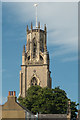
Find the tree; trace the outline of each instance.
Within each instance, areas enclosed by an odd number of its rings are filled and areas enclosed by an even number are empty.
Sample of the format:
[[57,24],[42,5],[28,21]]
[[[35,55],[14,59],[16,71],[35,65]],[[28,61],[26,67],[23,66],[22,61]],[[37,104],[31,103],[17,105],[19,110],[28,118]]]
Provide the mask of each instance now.
[[[51,89],[47,87],[43,88],[40,88],[42,87],[35,85],[37,86],[33,86],[28,89],[26,94],[28,95],[23,99],[22,97],[17,98],[19,99],[17,100],[21,103],[20,104],[24,106],[28,109],[33,113],[36,114],[38,112],[44,114],[65,114],[67,113],[68,101],[69,100],[65,91],[61,89],[59,88],[61,87],[56,87],[55,89]],[[77,104],[75,102],[71,102],[71,108],[72,118],[75,117],[76,117],[77,107],[76,109]]]

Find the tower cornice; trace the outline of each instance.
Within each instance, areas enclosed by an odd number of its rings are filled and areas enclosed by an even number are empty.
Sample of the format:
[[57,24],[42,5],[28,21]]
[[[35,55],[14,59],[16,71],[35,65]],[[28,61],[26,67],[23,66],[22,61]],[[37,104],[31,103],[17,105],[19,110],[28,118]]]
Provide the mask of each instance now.
[[31,66],[47,66],[47,64],[31,64],[27,65],[21,65],[21,67],[24,66],[26,67]]

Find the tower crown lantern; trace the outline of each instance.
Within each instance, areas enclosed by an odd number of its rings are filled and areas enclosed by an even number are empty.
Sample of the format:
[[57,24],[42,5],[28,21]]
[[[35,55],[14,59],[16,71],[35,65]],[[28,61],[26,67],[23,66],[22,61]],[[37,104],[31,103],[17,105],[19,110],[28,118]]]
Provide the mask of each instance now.
[[31,24],[31,29],[28,29],[28,24],[27,27],[27,38],[26,53],[26,58],[25,56],[26,60],[26,63],[29,64],[33,64],[34,61],[34,64],[47,64],[49,60],[50,59],[47,59],[48,54],[47,50],[46,39],[46,33],[45,35],[46,31],[46,25],[44,25],[44,30],[40,29],[40,22],[38,22],[38,27],[37,28],[33,28],[32,21]]

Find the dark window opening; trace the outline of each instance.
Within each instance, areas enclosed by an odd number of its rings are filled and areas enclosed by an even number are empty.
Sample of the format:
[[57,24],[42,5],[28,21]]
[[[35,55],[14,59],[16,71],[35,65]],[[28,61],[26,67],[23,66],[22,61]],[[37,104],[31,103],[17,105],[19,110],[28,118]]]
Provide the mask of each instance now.
[[31,81],[31,85],[33,85],[33,86],[37,85],[37,81],[35,77],[33,77]]
[[29,55],[28,60],[30,60],[30,56]]
[[42,52],[44,52],[44,48],[42,46]]
[[36,56],[36,44],[34,39],[33,41],[33,58],[37,57]]
[[33,82],[31,85],[33,86]]
[[40,58],[41,62],[43,59],[43,57],[41,55]]

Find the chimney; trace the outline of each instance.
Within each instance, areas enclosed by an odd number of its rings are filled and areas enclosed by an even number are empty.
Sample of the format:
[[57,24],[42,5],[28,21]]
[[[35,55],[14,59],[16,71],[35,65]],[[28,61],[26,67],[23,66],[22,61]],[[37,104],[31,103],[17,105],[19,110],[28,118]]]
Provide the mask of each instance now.
[[13,94],[14,92],[14,96],[16,96],[16,92],[14,90]]
[[8,96],[10,96],[10,90],[8,93]]
[[9,91],[8,94],[8,101],[15,102],[16,102],[16,91]]

